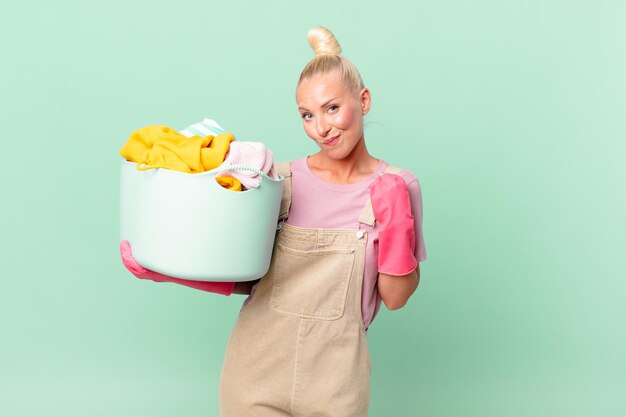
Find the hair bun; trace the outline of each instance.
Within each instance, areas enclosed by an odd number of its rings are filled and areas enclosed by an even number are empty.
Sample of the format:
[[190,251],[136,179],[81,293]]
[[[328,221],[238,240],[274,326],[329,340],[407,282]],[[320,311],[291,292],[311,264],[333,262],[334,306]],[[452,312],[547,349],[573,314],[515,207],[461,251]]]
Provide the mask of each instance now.
[[315,56],[322,55],[339,55],[341,52],[341,48],[332,32],[325,28],[320,26],[310,29],[307,36],[309,43],[314,50]]

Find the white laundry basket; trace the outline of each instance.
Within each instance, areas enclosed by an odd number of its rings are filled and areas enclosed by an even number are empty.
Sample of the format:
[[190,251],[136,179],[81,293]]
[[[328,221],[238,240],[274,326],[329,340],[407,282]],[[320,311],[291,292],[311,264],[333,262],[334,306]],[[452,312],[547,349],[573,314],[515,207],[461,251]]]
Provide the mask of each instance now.
[[[129,240],[133,255],[139,264],[151,270],[175,277],[203,281],[249,281],[262,277],[268,270],[273,247],[282,194],[283,176],[275,180],[255,169],[241,166],[224,167],[201,173],[190,174],[161,168],[140,171],[133,162],[123,161],[121,167],[120,190],[120,228],[121,240]],[[229,168],[253,170],[261,175],[261,187],[239,192],[228,190],[216,182],[216,175]]]

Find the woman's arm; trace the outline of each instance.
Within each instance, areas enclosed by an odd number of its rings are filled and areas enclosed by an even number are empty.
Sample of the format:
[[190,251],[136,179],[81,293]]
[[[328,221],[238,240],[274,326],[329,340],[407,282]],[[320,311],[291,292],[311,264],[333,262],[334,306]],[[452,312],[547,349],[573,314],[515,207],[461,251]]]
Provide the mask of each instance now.
[[148,269],[142,266],[136,261],[132,255],[132,249],[130,244],[127,240],[123,240],[120,244],[120,254],[124,265],[132,274],[138,278],[151,280],[155,282],[169,282],[208,292],[218,293],[227,296],[231,294],[236,286],[236,282],[223,282],[201,281],[190,280],[178,278],[162,274]]
[[419,263],[416,269],[404,276],[395,276],[382,273],[379,273],[378,282],[377,284],[379,293],[380,294],[387,309],[391,310],[395,310],[403,307],[414,292],[419,284],[420,274]]
[[402,176],[388,173],[377,178],[370,186],[370,196],[373,212],[379,229],[378,238],[378,267],[379,275],[377,284],[379,293],[387,308],[391,310],[399,309],[404,306],[417,287],[419,280],[419,264],[415,255],[416,251],[415,224],[408,188]]
[[237,294],[250,294],[252,286],[260,280],[258,279],[253,281],[240,282],[236,282],[233,290],[232,293]]

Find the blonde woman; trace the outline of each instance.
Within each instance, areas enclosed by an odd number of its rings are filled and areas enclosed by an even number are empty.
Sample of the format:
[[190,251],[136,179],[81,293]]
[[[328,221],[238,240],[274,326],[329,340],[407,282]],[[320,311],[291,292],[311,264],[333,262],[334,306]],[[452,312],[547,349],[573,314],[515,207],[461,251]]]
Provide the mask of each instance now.
[[277,172],[286,177],[277,232],[269,272],[257,281],[232,283],[189,281],[161,275],[140,266],[132,258],[128,242],[122,242],[122,257],[127,268],[140,278],[172,282],[223,294],[250,294],[243,304],[227,346],[220,382],[220,412],[222,417],[267,416],[310,416],[365,417],[369,406],[371,366],[366,333],[383,302],[390,311],[403,307],[419,283],[419,262],[426,259],[422,228],[422,200],[419,182],[409,170],[396,168],[368,153],[363,132],[363,119],[370,109],[371,96],[355,66],[340,54],[341,49],[333,34],[323,27],[309,30],[308,39],[316,54],[302,71],[296,90],[296,100],[306,134],[319,146],[319,152],[294,161],[274,164]]

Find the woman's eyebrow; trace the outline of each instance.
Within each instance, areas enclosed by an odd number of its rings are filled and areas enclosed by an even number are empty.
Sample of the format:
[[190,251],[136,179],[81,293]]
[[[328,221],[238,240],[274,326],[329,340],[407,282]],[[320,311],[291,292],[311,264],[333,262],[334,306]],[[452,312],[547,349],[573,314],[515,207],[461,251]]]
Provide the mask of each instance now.
[[[323,104],[320,107],[322,108],[326,106],[332,101],[338,98],[339,97],[335,97],[328,100]],[[299,110],[304,110],[306,111],[307,109],[303,107],[299,107]]]

